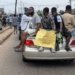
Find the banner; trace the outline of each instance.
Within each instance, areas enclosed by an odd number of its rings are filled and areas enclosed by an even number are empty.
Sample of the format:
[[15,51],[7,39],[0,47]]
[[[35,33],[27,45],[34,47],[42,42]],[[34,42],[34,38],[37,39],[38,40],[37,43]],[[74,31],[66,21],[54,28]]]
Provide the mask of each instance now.
[[52,30],[50,31],[42,29],[41,28],[38,32],[34,41],[34,43],[36,46],[40,46],[48,48],[55,48],[56,38],[56,36],[55,31]]

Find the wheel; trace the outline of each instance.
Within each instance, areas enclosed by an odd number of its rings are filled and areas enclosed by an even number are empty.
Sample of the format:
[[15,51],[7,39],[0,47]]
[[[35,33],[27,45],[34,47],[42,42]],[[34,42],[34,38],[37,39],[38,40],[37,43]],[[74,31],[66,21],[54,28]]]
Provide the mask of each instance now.
[[29,62],[28,58],[27,60],[22,54],[22,58],[23,62]]
[[22,54],[22,59],[24,63],[26,60]]

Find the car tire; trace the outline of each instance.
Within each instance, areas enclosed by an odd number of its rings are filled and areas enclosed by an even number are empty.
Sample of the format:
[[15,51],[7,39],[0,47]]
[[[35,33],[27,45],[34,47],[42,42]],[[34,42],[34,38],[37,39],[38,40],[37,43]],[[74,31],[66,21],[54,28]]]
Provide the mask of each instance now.
[[28,58],[27,60],[22,54],[22,58],[23,62],[29,62]]
[[23,62],[26,62],[26,60],[22,54],[22,58]]

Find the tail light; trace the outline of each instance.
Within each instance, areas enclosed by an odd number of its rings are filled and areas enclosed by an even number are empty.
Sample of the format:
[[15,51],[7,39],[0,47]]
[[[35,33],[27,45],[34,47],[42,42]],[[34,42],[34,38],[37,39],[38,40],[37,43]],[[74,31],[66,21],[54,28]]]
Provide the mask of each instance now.
[[26,46],[34,46],[34,42],[31,40],[26,40],[25,43]]
[[75,46],[75,39],[73,40],[72,41],[70,45],[72,46]]

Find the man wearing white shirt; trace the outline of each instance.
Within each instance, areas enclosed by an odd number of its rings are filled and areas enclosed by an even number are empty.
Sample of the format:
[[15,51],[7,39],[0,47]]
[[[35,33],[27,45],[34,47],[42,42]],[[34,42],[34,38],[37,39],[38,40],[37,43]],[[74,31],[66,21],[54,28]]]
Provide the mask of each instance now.
[[26,28],[28,24],[31,19],[32,18],[24,14],[22,17],[20,27],[21,25],[21,29],[23,32]]
[[22,16],[20,25],[21,29],[21,40],[19,44],[19,46],[18,44],[15,48],[15,51],[19,51],[19,48],[21,48],[21,46],[24,41],[25,37],[24,37],[26,33],[25,32],[25,31],[27,28],[29,21],[33,18],[29,17],[29,15],[28,10],[26,10],[24,15]]
[[[28,13],[28,15],[32,16],[30,17],[26,15],[24,15],[22,16],[21,27],[22,33],[23,31],[20,44],[16,47],[16,49],[17,47],[16,52],[22,52],[23,50],[22,49],[24,45],[25,39],[26,41],[26,37],[29,33],[29,35],[32,34],[36,34],[39,29],[41,26],[41,20],[39,16],[37,15],[35,15],[34,10],[34,8],[32,7],[30,7]],[[22,48],[21,49],[21,47],[22,47]]]

